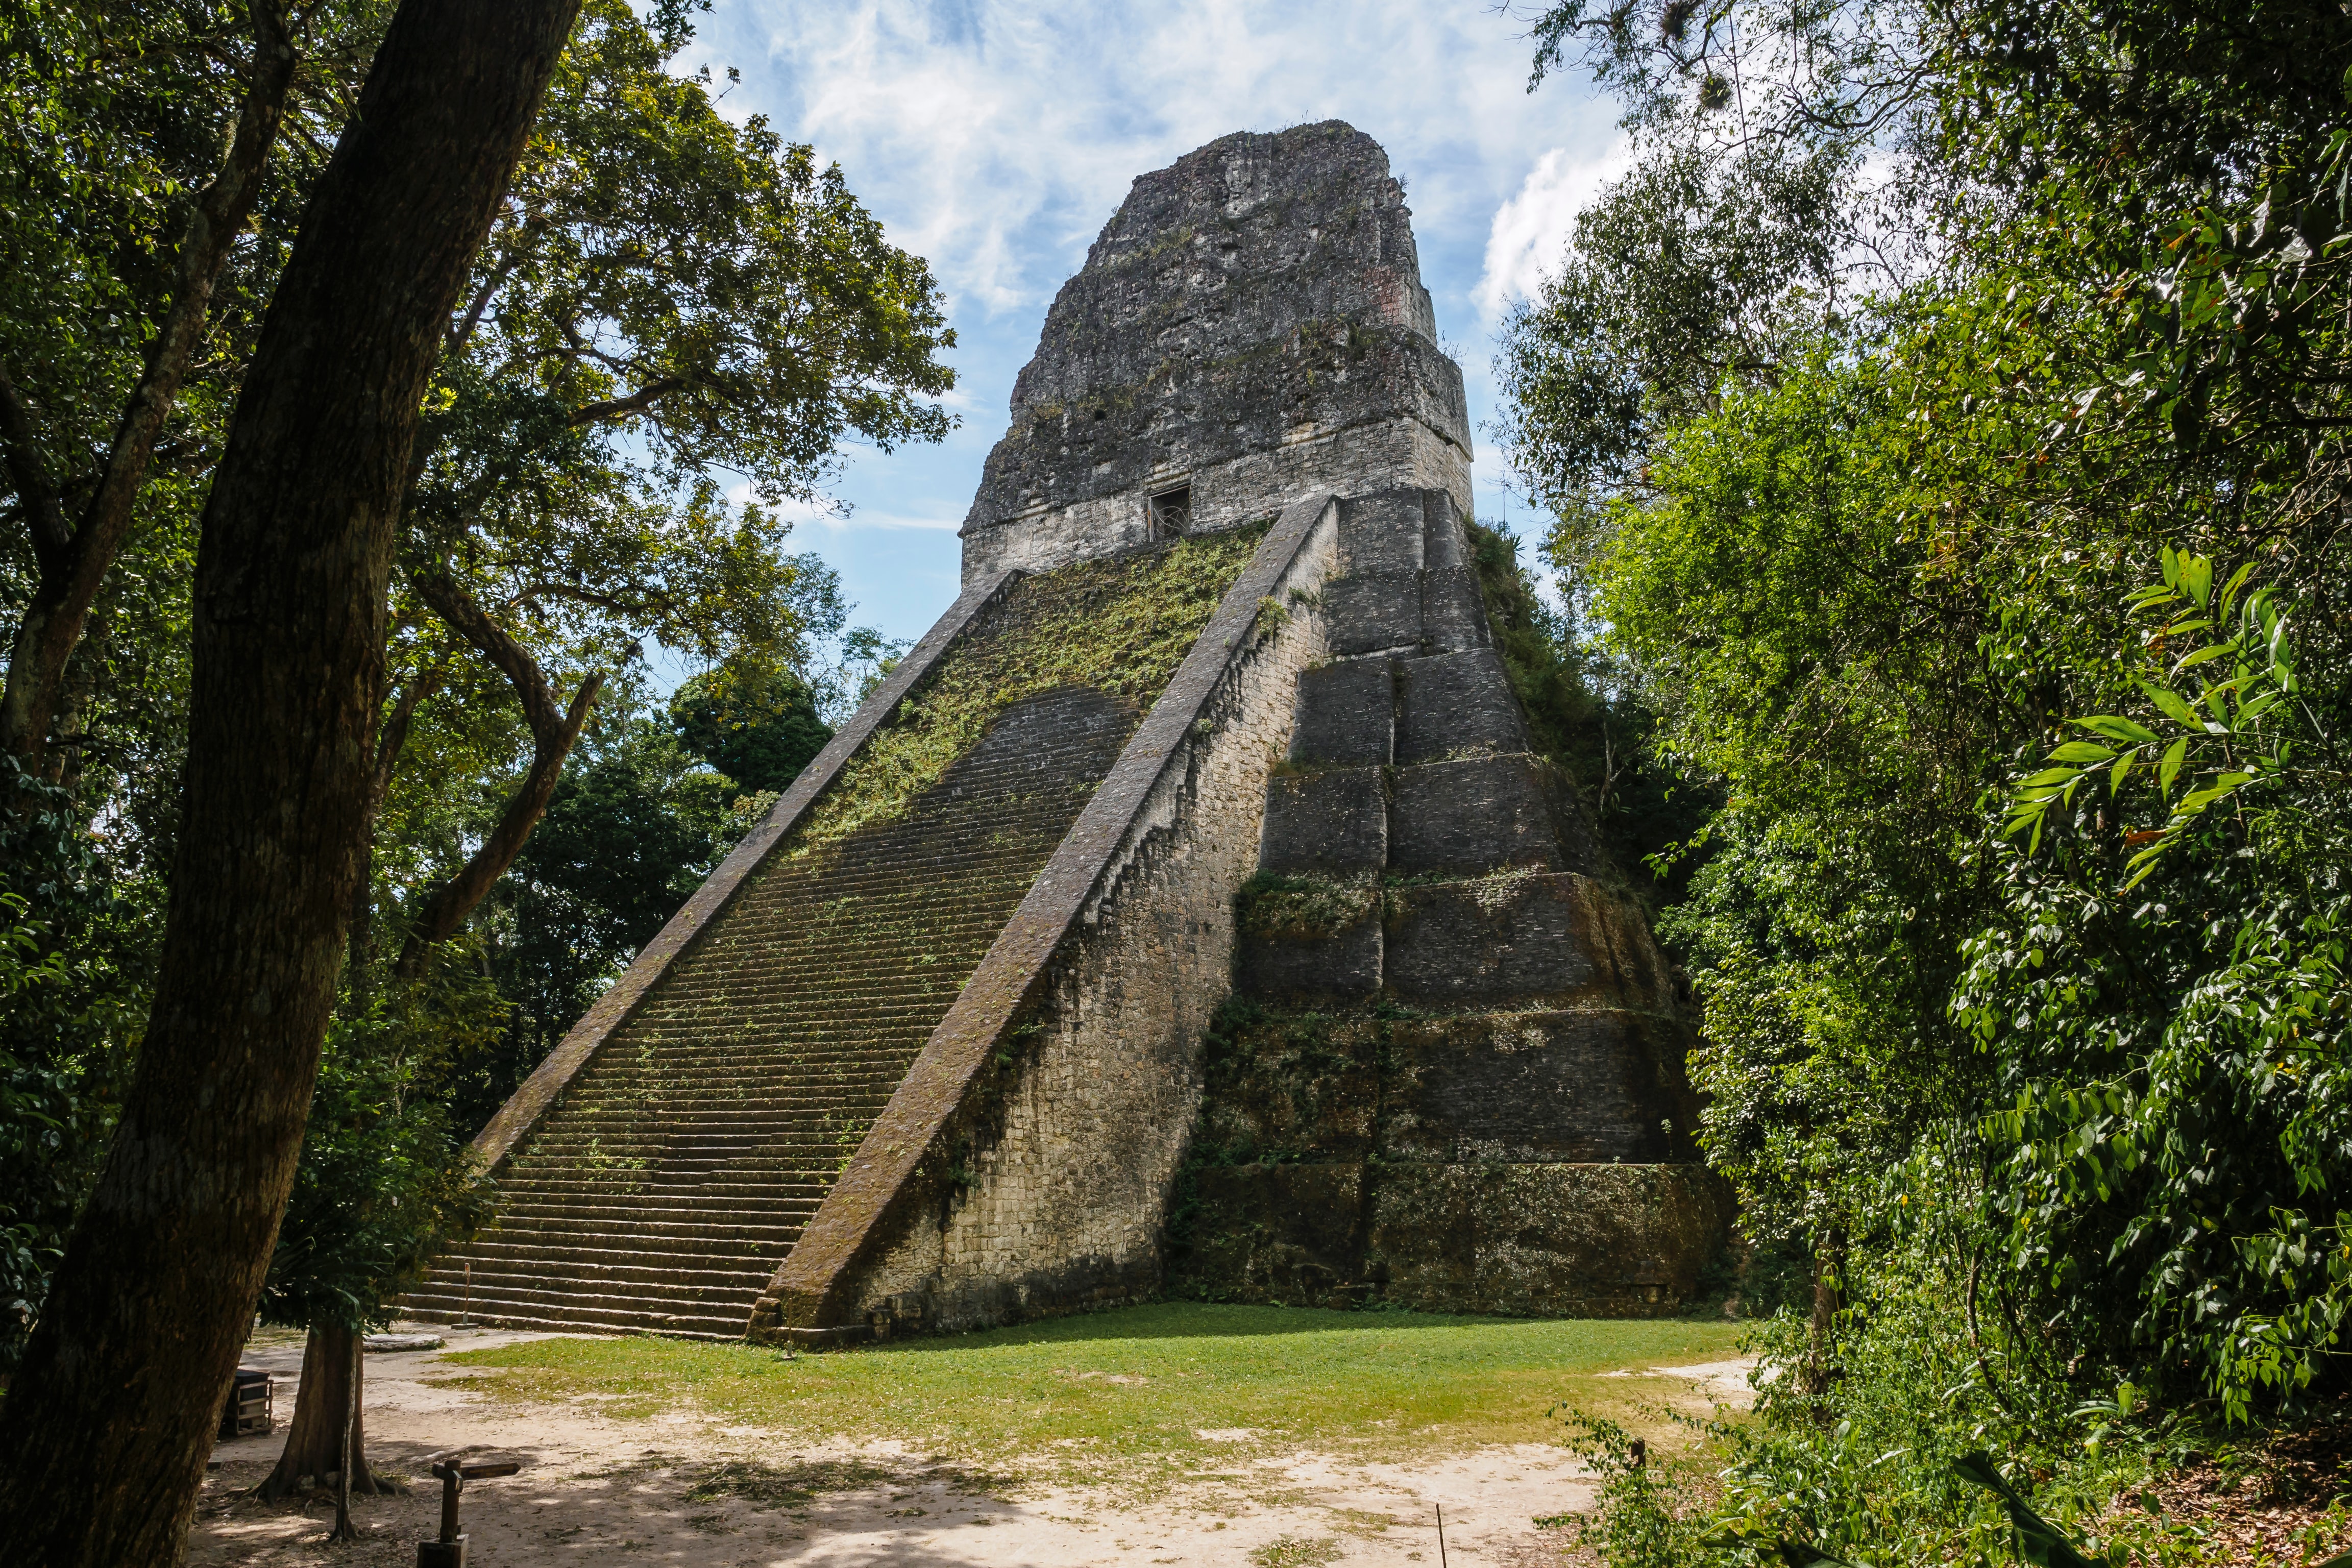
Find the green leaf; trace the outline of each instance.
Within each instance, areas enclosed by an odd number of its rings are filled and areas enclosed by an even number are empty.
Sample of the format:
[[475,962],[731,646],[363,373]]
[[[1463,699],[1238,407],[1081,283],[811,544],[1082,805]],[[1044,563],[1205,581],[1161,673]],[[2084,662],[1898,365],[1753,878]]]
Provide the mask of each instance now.
[[2251,560],[2242,565],[2229,579],[2224,588],[2221,603],[2220,613],[2226,616],[2235,597],[2252,574],[2254,564]]
[[2174,666],[2173,673],[2176,677],[2184,670],[2216,658],[2221,657],[2234,650],[2236,644],[2211,644],[2185,657]]
[[[2082,769],[2074,767],[2052,767],[2044,770],[2020,782],[2018,787],[2021,790],[2068,784],[2080,776]],[[2101,752],[2101,760],[2111,752]]]
[[2211,561],[2202,557],[2186,557],[2180,562],[2179,584],[2201,606],[2210,603],[2212,579]]
[[2157,733],[2128,719],[2111,715],[2098,715],[2075,721],[2077,724],[2118,742],[2135,745],[2156,744],[2161,741]]
[[2165,715],[2177,722],[2201,731],[2206,721],[2178,694],[2165,688],[2144,682],[2140,686],[2143,692]]
[[2180,737],[2166,751],[2159,765],[2159,790],[2168,798],[2175,780],[2182,767],[2189,741],[2189,737]]
[[2104,763],[2115,755],[2114,748],[2080,741],[2063,743],[2051,752],[2049,760],[2053,763]]
[[1954,1461],[1953,1470],[1959,1478],[1995,1492],[2002,1500],[2017,1534],[2021,1556],[2038,1568],[2095,1568],[2058,1529],[2038,1514],[1999,1472],[1988,1454],[1979,1449]]
[[2119,795],[2122,786],[2137,758],[2137,752],[2126,751],[2118,755],[2110,774],[2110,795]]

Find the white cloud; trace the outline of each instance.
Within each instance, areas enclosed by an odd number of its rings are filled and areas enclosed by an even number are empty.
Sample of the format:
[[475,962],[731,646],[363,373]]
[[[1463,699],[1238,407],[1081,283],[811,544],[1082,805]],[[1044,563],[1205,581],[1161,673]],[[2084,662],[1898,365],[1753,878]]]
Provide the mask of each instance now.
[[[741,68],[728,112],[765,114],[779,132],[842,164],[851,187],[898,244],[928,258],[947,296],[961,385],[948,402],[965,422],[942,446],[853,451],[837,493],[856,507],[844,518],[805,517],[803,538],[841,565],[848,590],[895,635],[915,636],[955,593],[955,538],[988,448],[1002,433],[1010,385],[1034,349],[1045,308],[1138,177],[1223,134],[1342,118],[1381,142],[1409,192],[1425,282],[1464,366],[1475,425],[1491,415],[1489,277],[1507,292],[1557,258],[1529,173],[1600,166],[1613,139],[1614,110],[1564,76],[1526,93],[1532,44],[1487,5],[1404,0],[1174,0],[1045,6],[1033,0],[725,0],[677,65]],[[1530,233],[1507,267],[1494,263],[1504,208]]]
[[1590,205],[1604,185],[1622,177],[1632,164],[1628,140],[1622,134],[1595,157],[1562,146],[1544,153],[1517,192],[1496,210],[1490,224],[1483,269],[1472,295],[1482,320],[1491,328],[1513,303],[1535,295],[1545,277],[1557,270],[1577,214]]
[[802,521],[832,531],[860,529],[901,530],[951,532],[961,528],[964,518],[961,511],[953,515],[902,513],[861,507],[845,507],[834,511],[812,513]]
[[[856,529],[942,531],[959,530],[964,518],[961,510],[950,516],[940,510],[896,510],[857,505],[836,498],[786,498],[771,509],[774,516],[797,531],[817,529],[835,533]],[[749,482],[738,485],[728,492],[730,500],[741,506],[754,500]]]
[[930,259],[961,313],[1032,312],[1048,301],[1136,176],[1222,134],[1341,117],[1381,139],[1410,185],[1425,246],[1435,226],[1483,226],[1498,197],[1495,178],[1559,138],[1563,121],[1591,119],[1571,81],[1559,80],[1533,99],[1523,93],[1529,47],[1509,23],[1480,6],[1433,7],[1419,0],[1277,5],[1263,0],[1198,0],[1171,5],[1045,8],[1018,0],[755,0],[740,11],[721,14],[687,58],[742,65],[745,88],[784,132],[843,163],[854,188],[890,223],[894,239]]

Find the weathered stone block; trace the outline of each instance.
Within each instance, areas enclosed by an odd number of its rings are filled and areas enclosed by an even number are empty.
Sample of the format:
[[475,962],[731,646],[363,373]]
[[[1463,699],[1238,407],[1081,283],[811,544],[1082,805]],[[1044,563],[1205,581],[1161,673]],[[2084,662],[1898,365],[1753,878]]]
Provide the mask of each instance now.
[[1408,1002],[1449,1005],[1573,998],[1591,991],[1600,975],[1582,940],[1591,924],[1582,878],[1522,872],[1473,880],[1400,888],[1390,891],[1384,981],[1391,994]]
[[1363,1258],[1365,1170],[1360,1163],[1255,1164],[1203,1168],[1199,1171],[1192,1244],[1176,1266],[1180,1282],[1209,1283],[1219,1294],[1295,1304],[1336,1304],[1334,1294],[1360,1279]]
[[1398,662],[1401,699],[1396,755],[1400,764],[1433,762],[1473,753],[1517,753],[1528,751],[1528,738],[1518,705],[1498,656],[1490,647]]
[[1204,1157],[1221,1163],[1295,1161],[1360,1161],[1374,1155],[1381,1121],[1381,1110],[1394,1053],[1390,1047],[1391,1022],[1351,1012],[1274,1011],[1213,1040],[1203,1066],[1204,1095],[1195,1149]]
[[1389,1053],[1395,1066],[1384,1093],[1381,1154],[1383,1159],[1444,1163],[1474,1160],[1521,1163],[1696,1163],[1696,1103],[1683,1071],[1691,1036],[1677,1017],[1612,1008],[1544,1013],[1486,1013],[1451,1018],[1399,1020],[1393,1026]]
[[1466,565],[1430,569],[1423,574],[1422,618],[1424,643],[1434,652],[1444,653],[1490,647],[1492,639],[1484,600],[1475,569]]
[[1346,499],[1340,504],[1339,568],[1342,577],[1417,572],[1423,567],[1426,502],[1422,489],[1398,489]]
[[1236,990],[1269,1001],[1310,1005],[1368,998],[1378,991],[1381,982],[1383,941],[1377,898],[1367,896],[1362,913],[1347,925],[1286,930],[1244,929],[1236,936]]
[[1399,648],[1419,649],[1423,641],[1422,591],[1418,572],[1403,571],[1355,575],[1327,583],[1321,591],[1330,651],[1342,657],[1378,653]]
[[1381,766],[1393,761],[1395,685],[1391,661],[1380,658],[1344,660],[1302,672],[1298,678],[1296,717],[1288,755],[1291,762],[1307,766]]
[[1440,489],[1424,489],[1424,567],[1433,571],[1475,565],[1458,509],[1449,492]]
[[1711,1174],[1697,1165],[1451,1163],[1382,1165],[1374,1187],[1365,1272],[1382,1284],[1385,1298],[1433,1311],[1643,1316],[1669,1312],[1695,1292],[1699,1271],[1715,1251],[1727,1216],[1727,1199]]
[[1259,865],[1267,872],[1375,876],[1386,863],[1388,844],[1386,790],[1381,768],[1370,767],[1326,770],[1268,779]]
[[1532,755],[1514,754],[1402,766],[1395,771],[1390,823],[1391,870],[1403,874],[1439,873],[1475,875],[1508,867],[1558,868],[1559,851],[1549,795],[1552,781],[1548,767]]

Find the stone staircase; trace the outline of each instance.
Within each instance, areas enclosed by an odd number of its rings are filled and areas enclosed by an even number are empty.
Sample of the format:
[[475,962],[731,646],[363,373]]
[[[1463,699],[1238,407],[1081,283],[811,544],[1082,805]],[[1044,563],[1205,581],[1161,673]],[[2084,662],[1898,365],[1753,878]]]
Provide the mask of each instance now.
[[492,1229],[440,1259],[402,1309],[421,1320],[740,1339],[754,1300],[1133,731],[1140,707],[1086,688],[1063,688],[1013,706],[902,816],[800,855],[772,855],[701,940],[680,956],[608,1040],[502,1174],[500,1216]]

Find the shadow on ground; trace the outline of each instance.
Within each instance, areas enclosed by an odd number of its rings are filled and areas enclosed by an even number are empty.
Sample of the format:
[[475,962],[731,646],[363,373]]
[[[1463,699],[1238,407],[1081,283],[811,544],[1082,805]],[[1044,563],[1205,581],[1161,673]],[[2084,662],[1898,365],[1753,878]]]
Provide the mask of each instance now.
[[[1031,1510],[990,1495],[993,1478],[936,1463],[891,1464],[855,1458],[696,1461],[650,1453],[641,1458],[583,1471],[569,1470],[562,1456],[509,1447],[499,1454],[523,1461],[521,1474],[470,1486],[463,1500],[470,1561],[488,1568],[564,1562],[690,1563],[705,1565],[824,1563],[829,1565],[1004,1563],[990,1544],[1003,1526],[1022,1524]],[[188,1564],[413,1564],[417,1542],[437,1529],[440,1488],[425,1474],[429,1450],[409,1444],[376,1443],[378,1468],[409,1481],[404,1495],[352,1500],[354,1521],[363,1539],[346,1548],[327,1544],[334,1506],[325,1492],[268,1504],[245,1494],[269,1471],[267,1459],[227,1458],[209,1474]]]

